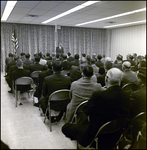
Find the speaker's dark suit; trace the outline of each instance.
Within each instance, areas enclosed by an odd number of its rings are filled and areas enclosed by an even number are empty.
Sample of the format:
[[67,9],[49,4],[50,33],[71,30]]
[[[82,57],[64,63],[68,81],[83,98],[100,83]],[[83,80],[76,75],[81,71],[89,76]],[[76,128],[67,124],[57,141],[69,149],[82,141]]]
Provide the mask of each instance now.
[[[83,108],[84,113],[89,116],[90,116],[90,122],[91,123],[87,122],[84,127],[83,123],[75,124],[65,124],[62,128],[62,132],[68,137],[78,141],[78,143],[84,146],[87,146],[91,142],[99,128],[105,123],[112,120],[120,118],[125,117],[128,115],[128,110],[127,101],[124,95],[121,91],[121,88],[118,86],[113,86],[107,89],[108,90],[94,92],[91,97],[89,101],[87,102]],[[99,143],[99,146],[102,148],[107,148],[108,145]]]
[[59,54],[60,57],[63,53],[64,55],[64,51],[63,47],[59,48],[59,47],[60,46],[56,47],[56,54]]

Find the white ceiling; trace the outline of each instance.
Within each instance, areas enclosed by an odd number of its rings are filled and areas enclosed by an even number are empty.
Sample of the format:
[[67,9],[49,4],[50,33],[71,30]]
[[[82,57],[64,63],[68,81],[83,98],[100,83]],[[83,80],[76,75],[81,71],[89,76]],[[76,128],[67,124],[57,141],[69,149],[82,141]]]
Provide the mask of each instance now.
[[[87,1],[18,1],[12,12],[6,22],[13,23],[34,24],[41,24],[41,22],[56,16],[64,12],[85,2]],[[46,24],[44,25],[50,25],[71,26],[75,26],[75,24],[77,24],[103,18],[127,12],[143,8],[147,7],[146,6],[146,1],[102,1],[92,5],[70,14],[66,16],[53,21]],[[125,23],[146,20],[146,11],[142,12],[141,12],[125,16],[107,20],[81,26],[79,27],[98,28],[102,28],[106,26]],[[1,1],[1,18],[3,13],[6,3],[6,1]],[[39,15],[36,17],[31,17],[27,15]],[[114,24],[110,23],[108,22],[115,22]]]

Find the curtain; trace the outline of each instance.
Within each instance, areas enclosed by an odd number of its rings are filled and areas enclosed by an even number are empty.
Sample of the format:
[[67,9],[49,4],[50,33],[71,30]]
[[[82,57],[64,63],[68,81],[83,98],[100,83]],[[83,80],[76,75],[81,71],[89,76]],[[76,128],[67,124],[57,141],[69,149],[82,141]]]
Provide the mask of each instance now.
[[126,27],[119,28],[113,29],[107,29],[107,48],[107,56],[111,57],[113,61],[114,59],[115,61],[117,53],[118,54],[121,54],[123,57],[123,59],[126,59],[126,55],[129,54],[137,53],[137,55],[141,55],[145,56],[146,52],[146,24],[141,24],[143,25],[137,25]]
[[106,52],[107,39],[106,36],[106,29],[83,28],[73,27],[66,27],[62,26],[61,29],[57,29],[57,33],[58,37],[55,36],[55,26],[43,25],[18,24],[8,23],[1,23],[1,71],[4,71],[5,65],[5,60],[9,53],[13,53],[13,46],[11,40],[11,39],[13,28],[15,28],[19,44],[19,48],[17,50],[18,55],[22,52],[29,53],[31,57],[32,58],[35,53],[41,52],[45,55],[48,51],[50,53],[55,52],[55,42],[58,38],[58,42],[61,42],[64,48],[64,53],[71,52],[72,55],[85,53],[91,55],[96,52],[96,55],[101,54],[105,54]]

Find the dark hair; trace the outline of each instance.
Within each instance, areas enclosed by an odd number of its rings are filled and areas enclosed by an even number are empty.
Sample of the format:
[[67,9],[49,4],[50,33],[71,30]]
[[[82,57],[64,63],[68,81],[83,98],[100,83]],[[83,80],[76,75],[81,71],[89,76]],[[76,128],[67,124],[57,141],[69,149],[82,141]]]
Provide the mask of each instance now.
[[95,64],[96,60],[92,58],[91,61],[92,64]]
[[119,54],[117,57],[117,61],[118,60],[122,61],[123,58],[122,55]]
[[37,54],[41,57],[39,58],[42,58],[42,52],[41,52]]
[[56,58],[59,58],[59,54],[56,54]]
[[78,60],[79,58],[79,54],[75,54],[74,58]]
[[99,70],[99,73],[102,75],[105,73],[104,66],[101,66]]
[[52,61],[47,61],[48,68],[51,69],[52,69],[53,63]]
[[81,56],[86,57],[86,54],[84,53],[81,54],[83,55]]
[[134,59],[132,58],[134,58],[131,54],[129,58],[132,60]]
[[10,57],[13,57],[13,54],[11,53],[10,52],[8,56]]
[[97,57],[97,59],[101,60],[102,59],[102,55],[99,54]]
[[112,62],[110,61],[106,61],[105,64],[106,69],[108,70],[112,68]]
[[70,52],[67,53],[69,57],[71,54]]
[[46,56],[50,56],[50,53],[46,53]]
[[15,61],[19,59],[19,56],[15,56],[14,59]]
[[38,55],[35,56],[35,61],[38,62],[40,61],[40,56]]
[[24,56],[26,54],[23,52],[22,51],[21,56]]
[[88,60],[86,61],[90,61],[91,59],[90,55],[87,55],[86,59]]
[[30,58],[30,54],[28,52],[25,56],[26,58]]
[[61,71],[62,67],[62,62],[60,61],[56,61],[53,63],[53,67],[54,71]]
[[144,60],[140,61],[140,67],[146,67],[146,62],[147,61]]
[[82,70],[84,75],[87,77],[91,77],[93,74],[93,67],[89,66],[91,65],[87,65],[85,66],[84,66],[83,70]]
[[67,55],[65,54],[63,54],[62,57],[63,59],[67,59]]

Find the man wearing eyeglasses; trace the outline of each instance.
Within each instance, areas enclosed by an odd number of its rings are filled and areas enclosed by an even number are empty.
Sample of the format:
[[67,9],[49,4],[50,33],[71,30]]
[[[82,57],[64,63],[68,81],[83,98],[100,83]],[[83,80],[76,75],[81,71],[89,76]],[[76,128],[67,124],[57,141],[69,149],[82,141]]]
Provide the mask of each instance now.
[[[86,124],[81,123],[81,122],[77,124],[65,124],[62,128],[62,132],[68,137],[73,140],[77,140],[77,142],[81,145],[85,147],[90,144],[90,143],[94,137],[100,127],[105,123],[109,121],[117,119],[126,117],[128,114],[128,108],[126,98],[124,94],[125,93],[122,93],[120,85],[123,74],[123,73],[120,69],[116,68],[111,68],[106,74],[105,78],[106,88],[106,89],[101,91],[97,91],[93,93],[90,99],[85,105],[83,108],[84,113],[89,116],[89,118]],[[113,149],[114,143],[113,138],[109,136],[104,136],[106,137],[101,137],[100,141],[99,146],[98,148],[103,149],[109,149],[107,148]]]

